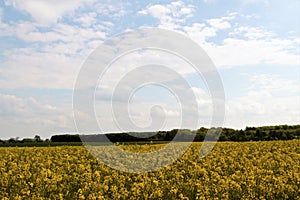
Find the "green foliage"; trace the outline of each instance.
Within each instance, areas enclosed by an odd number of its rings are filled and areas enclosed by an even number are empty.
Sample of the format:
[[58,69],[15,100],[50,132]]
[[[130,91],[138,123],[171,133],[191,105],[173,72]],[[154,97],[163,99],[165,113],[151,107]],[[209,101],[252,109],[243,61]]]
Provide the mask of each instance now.
[[[12,138],[7,141],[0,142],[0,146],[49,146],[49,143],[73,143],[75,144],[83,142],[98,142],[107,143],[107,137],[112,142],[130,142],[128,143],[137,142],[148,142],[152,141],[157,142],[167,142],[173,140],[181,142],[182,141],[191,141],[193,137],[195,142],[196,141],[202,142],[205,139],[209,141],[214,140],[219,136],[218,141],[262,141],[283,140],[300,139],[300,125],[280,125],[278,126],[248,127],[243,130],[236,130],[229,128],[222,128],[224,129],[216,128],[208,129],[203,127],[194,131],[186,129],[174,129],[170,131],[149,132],[137,133],[121,133],[90,135],[71,135],[67,134],[63,135],[53,135],[50,141],[45,142],[37,135],[32,139],[26,138],[20,141],[14,138]],[[46,143],[44,144],[36,144],[38,143]],[[149,135],[149,137],[145,137],[145,136]],[[143,137],[138,137],[142,135]]]
[[[136,142],[159,141],[169,141],[173,140],[176,135],[175,141],[190,141],[193,136],[195,141],[203,141],[206,136],[206,140],[216,140],[217,136],[220,134],[219,141],[262,141],[283,140],[287,140],[296,139],[300,138],[300,125],[295,125],[291,126],[285,125],[281,125],[279,126],[250,127],[246,127],[245,130],[236,130],[229,128],[222,128],[224,129],[216,128],[208,129],[203,127],[195,131],[193,131],[186,129],[174,129],[170,131],[162,131],[155,133],[147,133],[155,136],[145,138],[135,137],[126,133],[114,134],[106,134],[110,141],[115,142]],[[88,136],[82,136],[86,142],[99,142],[104,141],[103,137],[106,135],[90,135]],[[144,134],[148,134],[146,133],[134,133],[135,135]]]

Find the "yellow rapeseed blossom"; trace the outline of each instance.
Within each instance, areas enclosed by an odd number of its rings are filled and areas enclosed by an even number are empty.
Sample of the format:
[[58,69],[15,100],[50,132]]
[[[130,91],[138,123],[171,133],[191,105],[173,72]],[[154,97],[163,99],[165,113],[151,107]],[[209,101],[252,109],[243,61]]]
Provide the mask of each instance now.
[[[210,154],[203,158],[199,158],[198,153],[202,143],[193,143],[186,153],[171,165],[156,171],[138,174],[121,172],[106,166],[91,155],[85,147],[41,147],[37,148],[31,147],[18,147],[0,148],[0,200],[19,199],[106,199],[269,199],[300,199],[300,139],[290,141],[254,142],[237,143],[231,142],[218,143]],[[126,145],[118,144],[120,148],[133,152],[151,152],[163,148],[165,144],[133,145]],[[152,163],[141,163],[146,167]],[[109,154],[109,148],[105,153]]]

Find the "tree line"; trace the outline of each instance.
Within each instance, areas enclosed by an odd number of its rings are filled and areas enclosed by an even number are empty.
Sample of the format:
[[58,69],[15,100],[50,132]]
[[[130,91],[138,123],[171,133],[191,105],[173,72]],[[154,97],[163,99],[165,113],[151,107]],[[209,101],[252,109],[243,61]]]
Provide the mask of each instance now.
[[108,142],[107,138],[112,142],[134,142],[167,141],[203,141],[204,139],[208,140],[216,140],[219,134],[218,141],[260,141],[283,140],[300,139],[300,125],[280,125],[276,126],[248,127],[243,130],[237,130],[229,128],[213,128],[209,129],[202,127],[197,130],[179,129],[175,129],[168,131],[149,132],[139,133],[132,132],[124,133],[97,134],[91,135],[74,135],[67,134],[57,135],[53,135],[50,139],[42,140],[38,134],[33,138],[25,138],[21,140],[17,138],[12,138],[5,141],[0,139],[0,143],[18,144],[35,143],[70,143],[93,142]]
[[206,140],[216,140],[219,134],[218,141],[261,141],[282,140],[300,139],[300,125],[280,125],[278,126],[249,127],[247,127],[243,130],[237,130],[229,128],[222,128],[224,129],[216,128],[208,129],[203,127],[197,130],[179,129],[174,129],[170,131],[149,132],[141,133],[136,133],[132,132],[126,133],[119,133],[88,135],[55,135],[51,137],[51,142],[81,142],[79,141],[88,142],[106,142],[108,138],[112,142],[138,142],[161,141],[192,141],[203,141],[207,135]]

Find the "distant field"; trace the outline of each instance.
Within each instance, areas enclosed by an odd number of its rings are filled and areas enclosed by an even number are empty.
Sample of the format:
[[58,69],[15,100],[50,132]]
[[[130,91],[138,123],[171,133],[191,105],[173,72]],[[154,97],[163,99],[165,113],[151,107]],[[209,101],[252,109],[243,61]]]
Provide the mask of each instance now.
[[[101,163],[96,159],[82,146],[30,147],[7,147],[0,148],[0,199],[300,199],[300,140],[292,140],[290,141],[250,142],[228,142],[218,143],[210,154],[204,158],[199,158],[197,153],[202,143],[194,143],[182,157],[173,164],[154,172],[136,174],[121,172],[110,168]],[[152,144],[150,145],[119,145],[123,149],[136,152],[146,152],[161,148],[165,144]],[[142,163],[146,166],[151,163]]]
[[[0,147],[47,147],[64,146],[83,146],[82,142],[27,142],[25,143],[0,143]],[[123,143],[119,143],[117,144],[126,145],[140,145],[149,144],[151,143],[149,142],[127,142]],[[109,145],[112,143],[96,142],[90,142],[87,144],[90,144],[94,146],[98,146]],[[162,144],[167,143],[170,141],[154,141],[150,144]]]
[[31,142],[27,142],[25,143],[0,143],[0,147],[40,147],[57,146],[82,146],[82,143],[80,142]]

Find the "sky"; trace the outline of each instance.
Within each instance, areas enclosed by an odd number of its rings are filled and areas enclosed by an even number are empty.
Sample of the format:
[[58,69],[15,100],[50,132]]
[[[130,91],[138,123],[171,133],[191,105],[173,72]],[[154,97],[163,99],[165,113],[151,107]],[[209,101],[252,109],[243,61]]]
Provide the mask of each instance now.
[[[229,0],[225,2],[220,0],[158,1],[130,1],[110,0],[106,1],[88,0],[83,1],[79,0],[1,0],[0,5],[0,135],[1,139],[32,137],[39,135],[44,139],[58,133],[76,133],[72,102],[73,91],[77,76],[85,61],[93,51],[106,40],[122,33],[146,27],[159,28],[175,31],[193,40],[207,53],[217,68],[223,84],[225,96],[225,117],[224,126],[241,130],[247,126],[257,126],[287,124],[300,124],[300,13],[300,0]],[[148,52],[134,52],[130,55],[119,60],[100,84],[96,93],[95,108],[96,118],[101,124],[103,132],[116,132],[120,131],[111,114],[110,100],[104,92],[114,90],[111,80],[118,80],[121,71],[126,70],[129,65],[140,65],[147,60],[159,59],[163,63],[175,65],[178,71],[190,84],[191,90],[197,98],[199,113],[199,126],[210,127],[212,101],[204,80],[187,66],[173,57],[162,52],[155,58],[157,52]],[[180,122],[180,103],[170,91],[156,85],[149,85],[137,90],[129,104],[127,100],[122,101],[122,95],[115,104],[116,108],[127,103],[128,109],[132,119],[136,125],[144,127],[156,118],[164,116],[165,126],[153,128],[168,130],[177,127]],[[193,114],[186,118],[192,121]]]

